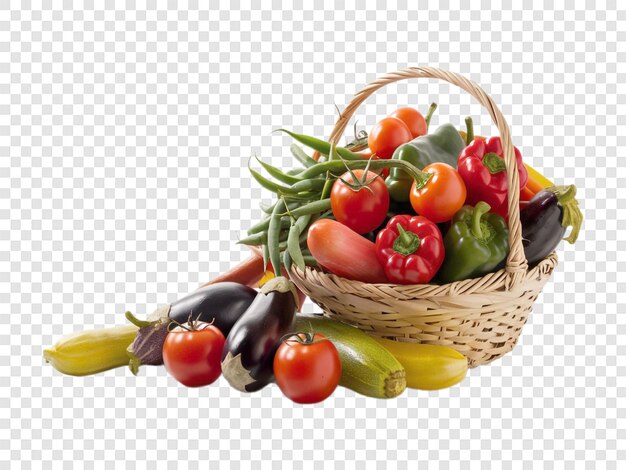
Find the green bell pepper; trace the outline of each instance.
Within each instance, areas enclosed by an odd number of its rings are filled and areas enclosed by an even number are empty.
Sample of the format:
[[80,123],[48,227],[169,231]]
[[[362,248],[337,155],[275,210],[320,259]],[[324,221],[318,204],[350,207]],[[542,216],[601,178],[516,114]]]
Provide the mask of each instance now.
[[497,214],[489,212],[490,206],[481,200],[475,207],[467,205],[460,209],[452,219],[452,224],[444,238],[445,258],[441,268],[438,273],[439,280],[445,283],[481,276],[494,271],[503,263],[509,253],[508,230],[507,224],[503,218]]
[[[392,159],[407,161],[421,170],[429,164],[437,162],[444,162],[456,168],[458,157],[465,145],[456,128],[450,124],[444,124],[431,133],[423,136],[418,137],[411,141],[398,147],[393,154]],[[386,182],[392,200],[399,202],[405,202],[409,200],[410,190],[413,180],[407,173],[399,169],[392,168]]]

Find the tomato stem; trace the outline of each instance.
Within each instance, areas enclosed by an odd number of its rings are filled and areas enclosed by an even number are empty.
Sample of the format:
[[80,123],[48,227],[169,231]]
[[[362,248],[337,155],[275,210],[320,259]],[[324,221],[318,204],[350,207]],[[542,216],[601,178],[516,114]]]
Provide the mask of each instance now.
[[323,341],[327,341],[329,338],[323,337],[316,339],[315,338],[316,333],[312,331],[307,332],[303,332],[289,333],[283,336],[280,341],[282,342],[295,341],[302,345],[309,345],[318,343]]
[[425,186],[433,174],[424,172],[420,170],[410,163],[406,161],[393,159],[383,159],[367,161],[362,160],[357,160],[345,161],[335,160],[319,163],[301,172],[298,176],[306,179],[315,177],[329,171],[335,173],[342,171],[346,168],[353,169],[362,169],[366,167],[373,170],[385,168],[398,168],[403,170],[409,174],[416,182],[417,190]]

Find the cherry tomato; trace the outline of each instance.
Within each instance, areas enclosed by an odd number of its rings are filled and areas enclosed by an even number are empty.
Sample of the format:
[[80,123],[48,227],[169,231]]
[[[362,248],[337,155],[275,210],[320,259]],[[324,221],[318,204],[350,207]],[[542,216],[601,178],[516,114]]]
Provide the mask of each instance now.
[[412,140],[412,133],[404,122],[394,117],[386,117],[379,121],[374,127],[368,137],[368,146],[372,153],[377,155],[380,159],[390,159],[397,147]]
[[163,361],[168,372],[181,383],[189,387],[198,387],[212,384],[221,374],[221,357],[226,338],[217,327],[204,323],[196,323],[188,330],[178,327],[167,334],[163,348]]
[[428,130],[428,127],[425,119],[420,112],[413,108],[409,107],[402,107],[393,112],[390,116],[399,119],[405,123],[414,138],[427,134]]
[[276,352],[273,365],[276,382],[283,394],[296,403],[309,404],[320,402],[332,394],[339,382],[341,375],[341,363],[336,347],[323,334],[300,333],[284,340]]
[[422,171],[434,174],[422,189],[416,189],[416,183],[414,182],[411,188],[410,197],[410,201],[413,208],[418,214],[424,216],[432,221],[436,223],[444,222],[450,220],[459,209],[464,205],[466,197],[466,188],[463,180],[457,170],[445,163],[438,162],[426,166]]
[[356,182],[350,172],[345,173],[333,184],[330,196],[331,208],[336,220],[360,234],[369,232],[380,226],[383,222],[389,209],[390,198],[388,190],[382,178],[375,173],[368,171],[365,176],[364,171],[357,169],[352,171],[357,180]]

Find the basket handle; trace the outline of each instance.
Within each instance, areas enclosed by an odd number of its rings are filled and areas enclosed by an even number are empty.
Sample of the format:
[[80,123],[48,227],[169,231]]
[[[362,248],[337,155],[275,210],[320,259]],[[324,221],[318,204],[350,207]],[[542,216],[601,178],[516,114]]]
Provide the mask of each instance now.
[[508,125],[503,115],[491,98],[474,82],[465,78],[461,75],[436,68],[424,66],[408,68],[383,75],[360,90],[340,115],[329,138],[330,142],[338,143],[351,117],[363,101],[379,89],[391,83],[412,78],[436,78],[454,84],[467,92],[471,95],[486,108],[498,130],[502,141],[508,184],[508,217],[510,250],[506,263],[506,271],[509,275],[509,281],[508,288],[512,288],[522,280],[528,266],[524,253],[521,237],[521,227],[519,209],[519,177],[515,155]]

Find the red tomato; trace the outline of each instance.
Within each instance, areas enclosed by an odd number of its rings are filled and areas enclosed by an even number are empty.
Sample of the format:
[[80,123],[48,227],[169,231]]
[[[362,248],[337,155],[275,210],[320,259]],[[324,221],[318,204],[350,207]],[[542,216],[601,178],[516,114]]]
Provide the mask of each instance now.
[[427,134],[428,130],[428,127],[425,119],[420,112],[413,108],[409,107],[402,107],[393,112],[390,116],[399,119],[405,123],[414,138]]
[[394,117],[386,117],[379,121],[374,127],[368,137],[368,146],[372,153],[383,159],[390,159],[397,147],[413,139],[411,132],[405,123]]
[[274,373],[277,384],[285,396],[297,403],[310,404],[322,401],[332,394],[339,382],[341,375],[341,362],[336,348],[331,341],[321,334],[300,333],[284,340],[278,349],[274,358]]
[[166,368],[171,375],[181,383],[189,387],[198,387],[212,384],[221,374],[221,356],[225,342],[225,338],[221,331],[214,326],[204,323],[193,325],[190,331],[178,327],[167,334],[163,348],[163,360]]
[[464,205],[466,197],[466,188],[463,180],[457,170],[445,163],[438,162],[426,166],[422,171],[434,174],[422,189],[416,189],[416,184],[414,181],[411,188],[410,197],[410,201],[413,208],[418,214],[427,218],[436,223],[445,222],[451,219],[458,210]]
[[387,278],[383,269],[378,260],[375,244],[337,221],[330,219],[320,219],[313,223],[308,230],[307,245],[313,256],[320,265],[329,271],[337,275],[349,279],[369,283],[387,283]]
[[[357,180],[348,172],[344,173],[333,184],[330,196],[331,208],[336,220],[360,234],[369,232],[380,226],[383,222],[389,209],[390,200],[388,190],[382,178],[372,171],[364,175],[364,170],[357,169],[352,171]],[[369,181],[368,185],[360,185]]]

